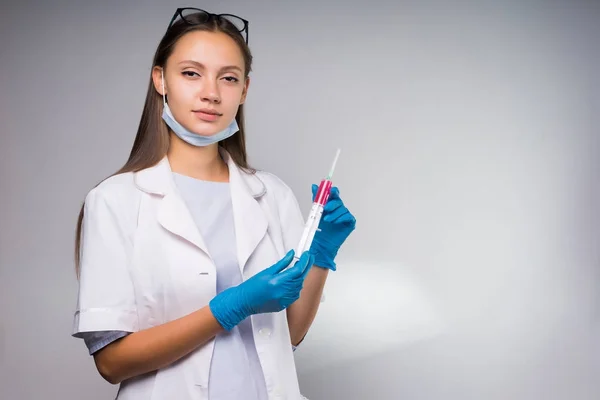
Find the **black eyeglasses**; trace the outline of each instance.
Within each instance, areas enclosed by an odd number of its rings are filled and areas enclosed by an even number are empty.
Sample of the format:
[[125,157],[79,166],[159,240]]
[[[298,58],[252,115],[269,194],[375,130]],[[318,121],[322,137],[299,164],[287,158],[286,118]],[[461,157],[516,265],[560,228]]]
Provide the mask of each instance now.
[[216,20],[224,19],[233,24],[239,32],[245,39],[246,44],[248,44],[248,28],[249,22],[243,18],[230,14],[214,14],[198,8],[178,8],[175,12],[171,20],[167,29],[169,29],[177,19],[178,16],[186,23],[192,25],[201,24],[206,22],[213,18],[218,19]]

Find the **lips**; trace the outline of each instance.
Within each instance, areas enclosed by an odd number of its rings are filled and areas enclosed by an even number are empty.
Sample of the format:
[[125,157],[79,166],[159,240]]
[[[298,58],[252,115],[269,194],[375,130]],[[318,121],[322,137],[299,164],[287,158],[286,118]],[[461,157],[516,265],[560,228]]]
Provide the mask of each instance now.
[[213,109],[201,109],[199,110],[195,110],[193,111],[196,116],[201,120],[205,122],[215,122],[222,114]]
[[217,111],[213,109],[204,108],[202,109],[196,110],[192,110],[196,113],[199,113],[211,115],[221,116],[222,114]]

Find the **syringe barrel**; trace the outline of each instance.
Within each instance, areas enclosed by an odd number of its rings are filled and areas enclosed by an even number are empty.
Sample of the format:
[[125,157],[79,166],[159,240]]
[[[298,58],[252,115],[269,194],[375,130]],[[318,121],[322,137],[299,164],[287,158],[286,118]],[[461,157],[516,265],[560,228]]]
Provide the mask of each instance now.
[[314,203],[317,203],[323,206],[326,204],[329,197],[332,186],[332,181],[330,180],[325,179],[321,181],[316,194],[314,201]]
[[295,253],[295,259],[300,257],[304,252],[309,250],[321,219],[324,207],[329,197],[332,185],[331,181],[327,179],[323,179],[320,183],[308,217],[305,224],[301,238]]
[[301,257],[302,253],[310,249],[314,235],[318,227],[323,211],[323,206],[320,204],[315,202],[311,208],[309,215],[306,221],[302,235],[295,253],[297,257]]

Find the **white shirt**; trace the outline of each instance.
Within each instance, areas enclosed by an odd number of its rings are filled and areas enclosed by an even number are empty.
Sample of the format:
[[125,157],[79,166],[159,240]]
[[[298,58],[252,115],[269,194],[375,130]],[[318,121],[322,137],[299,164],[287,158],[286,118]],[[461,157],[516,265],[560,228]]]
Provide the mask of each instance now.
[[[124,173],[109,178],[88,193],[86,198],[82,235],[80,286],[73,333],[104,331],[119,331],[132,332],[153,327],[184,316],[207,305],[216,294],[216,270],[204,240],[174,182],[167,157],[155,166],[135,173]],[[226,152],[221,152],[229,167],[231,199],[236,238],[236,252],[240,273],[245,280],[281,259],[288,250],[295,247],[300,237],[304,221],[296,199],[290,188],[274,175],[264,172],[249,175],[238,168]],[[211,361],[215,343],[213,339],[176,363],[152,373],[124,381],[120,386],[117,400],[156,399],[207,399]],[[277,313],[258,314],[251,317],[253,333],[269,399],[301,400],[285,310]]]
[[[216,267],[216,283],[217,293],[243,282],[237,260],[233,210],[229,183],[203,181],[178,174],[174,174],[175,183],[205,241],[210,255]],[[228,332],[217,334],[211,363],[209,379],[209,400],[268,400],[262,368],[256,349],[252,326],[251,318],[246,318]]]

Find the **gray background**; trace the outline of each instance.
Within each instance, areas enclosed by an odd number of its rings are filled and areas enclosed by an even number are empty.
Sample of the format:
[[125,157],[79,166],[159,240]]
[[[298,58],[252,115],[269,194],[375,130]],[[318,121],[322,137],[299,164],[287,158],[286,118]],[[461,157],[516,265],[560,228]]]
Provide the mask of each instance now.
[[303,393],[312,400],[327,399],[564,399],[600,399],[600,322],[599,185],[600,1],[396,1],[330,2],[232,1],[180,3],[173,1],[111,1],[73,1],[3,2],[0,11],[0,245],[1,285],[0,348],[0,399],[110,399],[117,389],[101,380],[82,342],[69,337],[77,292],[72,260],[73,234],[80,201],[95,183],[121,166],[129,153],[141,112],[153,52],[176,6],[191,5],[241,15],[251,21],[250,38],[255,61],[248,103],[249,151],[253,165],[278,174],[295,190],[305,212],[310,207],[310,184],[326,174],[337,147],[343,149],[334,181],[358,220],[358,228],[340,254],[339,270],[329,278],[327,298],[308,337],[296,354]]

